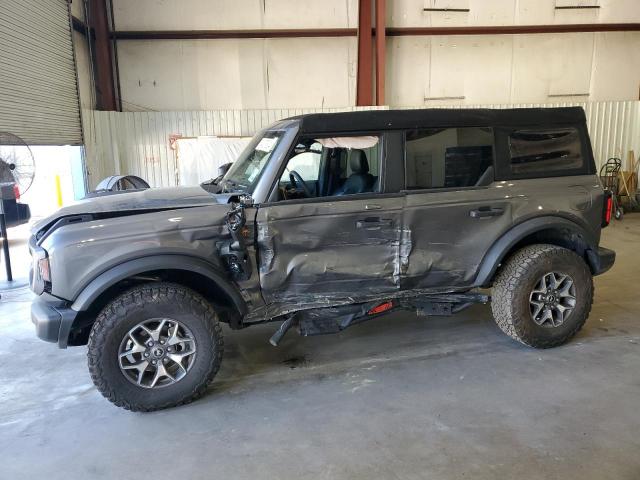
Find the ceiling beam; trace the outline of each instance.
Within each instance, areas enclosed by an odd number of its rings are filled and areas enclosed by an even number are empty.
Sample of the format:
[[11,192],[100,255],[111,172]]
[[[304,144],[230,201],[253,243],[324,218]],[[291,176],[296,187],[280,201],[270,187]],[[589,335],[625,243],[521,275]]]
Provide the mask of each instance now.
[[[436,36],[459,35],[480,35],[570,33],[640,31],[640,23],[598,23],[590,24],[523,25],[503,26],[426,27],[386,27],[386,36]],[[112,38],[118,40],[168,40],[219,39],[274,38],[338,37],[354,37],[358,35],[358,29],[352,28],[328,28],[326,29],[256,29],[234,30],[168,30],[146,31],[118,31],[110,33]],[[372,25],[372,37],[376,34]]]
[[506,34],[510,35],[529,34],[572,33],[608,32],[625,31],[640,31],[640,23],[597,23],[595,24],[567,24],[545,25],[521,25],[499,26],[475,26],[453,27],[388,27],[386,30],[386,36],[417,36],[426,35],[430,36],[471,35],[501,35]]

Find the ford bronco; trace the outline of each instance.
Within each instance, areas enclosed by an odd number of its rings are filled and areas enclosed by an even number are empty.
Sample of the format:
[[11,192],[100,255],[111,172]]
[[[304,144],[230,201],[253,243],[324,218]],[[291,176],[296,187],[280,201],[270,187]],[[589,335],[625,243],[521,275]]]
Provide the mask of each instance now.
[[616,253],[599,246],[601,229],[610,221],[612,202],[598,178],[582,108],[551,108],[547,109],[447,109],[310,114],[282,120],[259,132],[225,174],[198,187],[143,190],[88,199],[63,209],[34,226],[29,245],[32,257],[31,289],[38,295],[31,310],[38,337],[63,347],[88,344],[88,366],[95,385],[106,398],[127,410],[148,411],[186,403],[202,395],[220,367],[223,352],[222,321],[234,330],[265,322],[279,322],[270,341],[275,345],[292,326],[302,335],[327,334],[401,309],[422,315],[452,315],[475,303],[490,303],[497,326],[514,339],[537,349],[561,345],[576,334],[588,317],[593,297],[592,277],[610,269]]

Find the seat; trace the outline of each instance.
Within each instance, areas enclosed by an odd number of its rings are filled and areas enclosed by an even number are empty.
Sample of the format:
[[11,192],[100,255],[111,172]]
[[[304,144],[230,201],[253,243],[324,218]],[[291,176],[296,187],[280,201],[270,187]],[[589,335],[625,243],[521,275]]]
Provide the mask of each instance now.
[[352,173],[334,195],[344,195],[370,192],[375,181],[375,177],[369,173],[369,166],[365,151],[358,149],[352,149],[349,163]]
[[489,166],[475,183],[475,186],[486,186],[492,183],[494,179],[494,168],[493,166]]

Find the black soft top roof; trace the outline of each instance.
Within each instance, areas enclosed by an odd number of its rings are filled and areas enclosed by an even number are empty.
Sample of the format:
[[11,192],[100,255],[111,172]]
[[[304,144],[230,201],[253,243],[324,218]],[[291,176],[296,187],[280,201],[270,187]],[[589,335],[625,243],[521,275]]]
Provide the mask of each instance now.
[[585,124],[586,119],[583,107],[563,107],[561,108],[527,108],[505,109],[423,109],[401,110],[379,110],[333,113],[323,113],[309,114],[292,117],[286,120],[299,120],[301,133],[328,133],[421,128],[456,126],[538,126],[543,127],[561,124]]

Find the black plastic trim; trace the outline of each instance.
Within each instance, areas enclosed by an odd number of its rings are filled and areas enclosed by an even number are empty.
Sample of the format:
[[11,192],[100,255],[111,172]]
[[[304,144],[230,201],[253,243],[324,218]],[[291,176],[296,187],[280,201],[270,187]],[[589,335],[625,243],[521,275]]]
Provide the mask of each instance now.
[[128,261],[116,266],[101,274],[89,283],[77,297],[71,307],[76,312],[84,311],[90,308],[93,302],[107,289],[122,280],[144,272],[162,270],[183,270],[203,275],[211,280],[229,296],[242,317],[246,312],[246,304],[240,293],[227,277],[226,274],[207,262],[198,258],[181,255],[155,255]]
[[616,255],[615,251],[603,247],[599,247],[595,250],[588,250],[587,252],[593,275],[599,275],[605,273],[612,267],[615,262]]
[[517,225],[509,230],[496,241],[485,255],[480,265],[475,281],[473,285],[477,287],[484,287],[489,286],[499,265],[512,248],[516,244],[527,236],[540,231],[557,228],[558,229],[567,229],[581,236],[589,246],[591,250],[597,250],[597,244],[590,233],[575,222],[561,217],[551,216],[544,216],[531,219]]
[[54,301],[48,301],[43,297],[39,297],[31,303],[31,318],[36,328],[36,333],[39,339],[49,342],[57,343],[60,348],[66,348],[67,346],[69,335],[72,325],[78,313],[70,308],[66,302],[56,300]]

